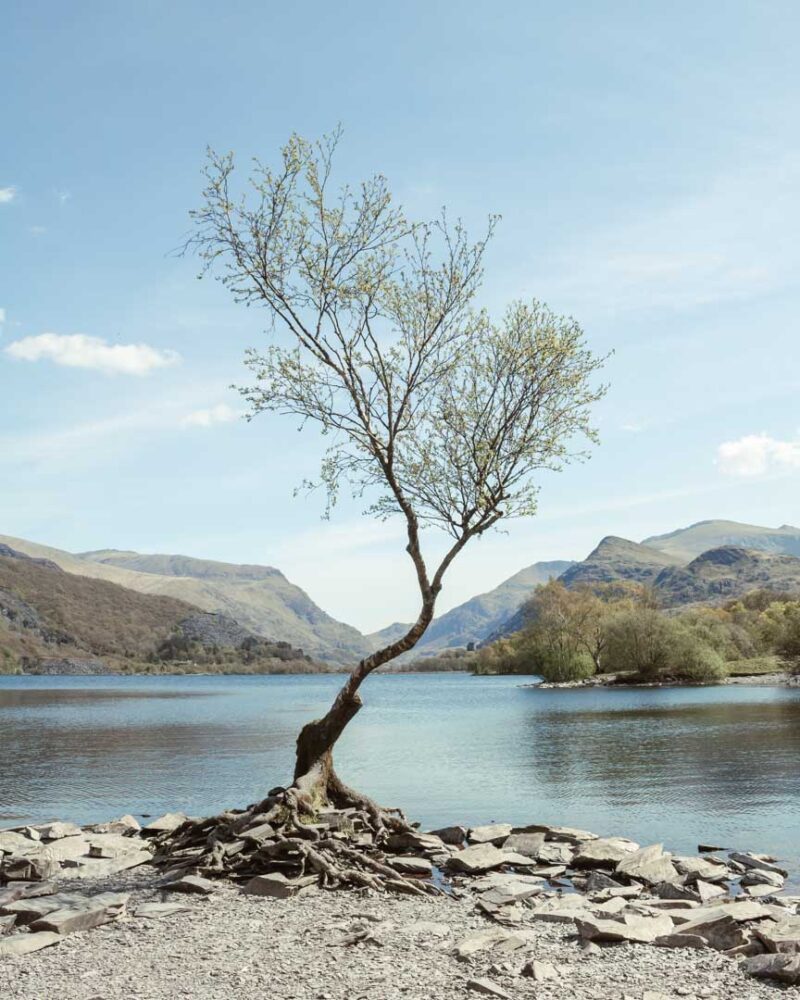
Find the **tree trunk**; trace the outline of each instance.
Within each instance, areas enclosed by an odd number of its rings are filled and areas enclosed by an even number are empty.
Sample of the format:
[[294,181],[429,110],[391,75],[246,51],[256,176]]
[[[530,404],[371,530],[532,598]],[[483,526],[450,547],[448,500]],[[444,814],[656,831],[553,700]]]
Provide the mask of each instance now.
[[291,791],[299,811],[310,813],[327,804],[343,807],[354,805],[369,810],[377,825],[382,825],[385,818],[382,811],[371,800],[346,786],[336,774],[333,763],[333,749],[345,728],[362,707],[363,703],[358,689],[370,673],[414,647],[432,621],[435,598],[424,603],[418,620],[402,638],[365,658],[355,667],[338,693],[326,715],[305,725],[297,738],[295,772]]

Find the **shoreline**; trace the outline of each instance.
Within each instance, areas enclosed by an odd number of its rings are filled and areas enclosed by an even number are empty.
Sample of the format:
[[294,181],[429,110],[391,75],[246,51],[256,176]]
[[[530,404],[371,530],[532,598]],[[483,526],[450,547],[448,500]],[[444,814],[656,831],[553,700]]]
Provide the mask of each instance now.
[[575,681],[554,681],[520,685],[528,689],[539,689],[543,690],[601,688],[607,689],[694,688],[708,688],[732,686],[756,686],[800,689],[800,676],[784,672],[733,676],[707,683],[692,683],[685,680],[649,682],[637,682],[630,680],[620,679],[623,675],[613,674],[592,677]]
[[[0,920],[19,916],[18,926],[0,935],[0,995],[15,1000],[39,1000],[43,997],[164,1000],[179,996],[210,1000],[231,996],[247,1000],[452,1000],[489,996],[512,1000],[662,1000],[676,996],[702,1000],[775,998],[775,986],[761,978],[766,972],[791,976],[800,950],[800,896],[784,892],[784,869],[766,856],[708,846],[697,857],[670,855],[658,845],[641,847],[625,838],[549,825],[453,827],[429,834],[411,833],[383,859],[398,870],[428,870],[448,888],[442,895],[401,895],[369,889],[325,890],[312,878],[278,874],[219,879],[180,860],[169,870],[152,867],[150,850],[154,840],[164,849],[172,832],[191,829],[181,814],[166,814],[141,832],[132,817],[82,828],[60,823],[18,828],[1,842],[6,852],[0,884]],[[28,955],[2,955],[38,937],[44,947]],[[19,881],[36,858],[51,861],[31,882]],[[94,857],[79,853],[85,838]],[[356,828],[343,836],[355,845]]]

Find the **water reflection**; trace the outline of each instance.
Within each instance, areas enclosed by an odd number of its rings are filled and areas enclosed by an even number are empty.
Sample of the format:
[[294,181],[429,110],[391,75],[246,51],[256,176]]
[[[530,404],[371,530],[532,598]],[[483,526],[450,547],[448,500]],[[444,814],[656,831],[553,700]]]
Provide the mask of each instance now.
[[[629,835],[642,842],[665,841],[670,847],[691,852],[701,840],[771,851],[800,866],[800,691],[763,688],[565,691],[536,691],[521,687],[519,678],[471,678],[463,675],[375,676],[365,690],[366,706],[343,739],[337,763],[346,780],[428,824],[498,819],[555,822]],[[140,678],[0,678],[0,820],[58,816],[84,822],[125,812],[154,813],[179,808],[195,815],[253,801],[291,773],[294,741],[301,723],[323,712],[340,680],[336,677]]]

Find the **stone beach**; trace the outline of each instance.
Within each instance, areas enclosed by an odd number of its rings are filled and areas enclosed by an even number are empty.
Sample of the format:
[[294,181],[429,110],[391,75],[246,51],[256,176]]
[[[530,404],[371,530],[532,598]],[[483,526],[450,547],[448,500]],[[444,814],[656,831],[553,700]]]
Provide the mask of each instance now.
[[[0,996],[12,998],[164,998],[177,996],[333,1000],[490,996],[627,1000],[773,998],[779,985],[800,985],[800,897],[783,889],[787,873],[776,859],[753,853],[706,849],[694,857],[674,856],[657,846],[562,827],[500,824],[409,834],[388,853],[369,843],[341,811],[332,833],[398,872],[397,892],[377,892],[370,888],[331,891],[320,888],[318,876],[271,870],[245,879],[213,878],[191,867],[153,867],[153,857],[168,838],[194,828],[181,813],[165,815],[143,830],[132,816],[84,828],[61,822],[0,832]],[[440,892],[407,894],[406,881]],[[255,840],[263,850],[265,830]]]

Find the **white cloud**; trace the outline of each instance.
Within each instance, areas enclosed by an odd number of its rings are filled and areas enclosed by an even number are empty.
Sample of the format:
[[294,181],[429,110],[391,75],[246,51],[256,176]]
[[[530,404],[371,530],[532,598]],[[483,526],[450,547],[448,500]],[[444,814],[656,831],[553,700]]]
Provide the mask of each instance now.
[[219,404],[209,408],[196,410],[186,415],[181,421],[181,425],[185,427],[209,427],[215,425],[233,422],[243,416],[243,411],[236,410],[226,404]]
[[9,203],[15,199],[17,192],[16,188],[12,186],[0,187],[0,204]]
[[44,333],[13,342],[5,349],[5,353],[18,360],[30,361],[49,360],[61,366],[96,370],[114,374],[144,375],[155,369],[167,367],[181,360],[175,351],[157,349],[145,344],[110,344],[103,339],[82,334],[66,335]]
[[716,463],[721,472],[727,475],[741,477],[752,477],[783,469],[800,468],[800,441],[781,441],[763,433],[744,436],[737,440],[722,443],[717,450]]

